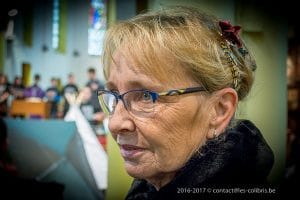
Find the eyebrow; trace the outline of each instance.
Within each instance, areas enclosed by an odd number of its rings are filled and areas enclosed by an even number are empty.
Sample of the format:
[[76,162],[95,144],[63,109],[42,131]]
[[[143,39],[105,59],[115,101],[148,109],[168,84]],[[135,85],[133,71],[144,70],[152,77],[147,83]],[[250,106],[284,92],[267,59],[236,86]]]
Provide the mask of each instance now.
[[[161,90],[163,85],[162,84],[148,83],[144,83],[140,81],[134,80],[128,80],[130,81],[126,82],[126,86],[129,88],[136,89],[147,89],[156,91]],[[117,87],[112,81],[108,81],[106,84],[106,87],[109,89],[117,89]]]
[[116,88],[115,84],[113,82],[109,81],[105,83],[105,87],[109,89],[114,88]]

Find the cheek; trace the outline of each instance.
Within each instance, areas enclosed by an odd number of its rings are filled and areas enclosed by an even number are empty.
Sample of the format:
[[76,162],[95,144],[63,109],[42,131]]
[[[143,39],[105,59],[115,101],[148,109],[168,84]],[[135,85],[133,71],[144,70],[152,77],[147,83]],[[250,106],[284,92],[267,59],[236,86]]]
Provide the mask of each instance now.
[[177,152],[181,145],[179,145],[180,140],[176,134],[172,134],[172,131],[156,119],[149,119],[145,122],[139,123],[138,127],[140,135],[140,139],[143,140],[142,143],[147,144],[149,149],[149,155],[151,158],[147,159],[152,161],[151,165],[147,166],[148,169],[153,168],[154,171],[161,172],[166,172],[173,171],[177,166],[174,161],[178,159],[176,155],[176,150]]
[[192,110],[188,109],[183,109],[182,105],[176,104],[178,105],[173,104],[172,106],[168,106],[160,112],[157,113],[154,118],[149,119],[144,121],[140,121],[138,126],[140,130],[139,132],[141,133],[149,145],[152,152],[158,168],[161,168],[165,171],[170,171],[175,170],[181,167],[190,157],[199,146],[204,137],[203,136],[204,134],[199,133],[198,124],[194,123],[199,120],[195,119],[195,109]]

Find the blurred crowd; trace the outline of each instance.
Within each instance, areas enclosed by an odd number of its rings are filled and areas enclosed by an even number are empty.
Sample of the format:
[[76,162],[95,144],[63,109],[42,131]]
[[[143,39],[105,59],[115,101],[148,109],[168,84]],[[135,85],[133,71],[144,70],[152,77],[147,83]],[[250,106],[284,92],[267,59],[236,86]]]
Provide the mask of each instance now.
[[[57,118],[59,119],[64,117],[68,111],[70,106],[66,96],[71,95],[75,96],[80,101],[76,103],[78,103],[83,114],[89,122],[93,125],[97,124],[104,119],[104,115],[98,102],[97,93],[98,89],[104,88],[104,84],[97,78],[96,71],[92,66],[87,71],[87,82],[83,88],[79,88],[76,82],[74,74],[68,74],[67,81],[66,85],[61,85],[59,79],[53,77],[50,81],[49,85],[46,90],[43,90],[40,85],[41,78],[41,74],[35,74],[33,78],[33,84],[28,87],[24,86],[22,77],[16,76],[11,84],[5,74],[0,74],[0,116],[2,117],[9,116],[10,107],[13,100],[17,99],[34,100],[38,100],[50,103],[50,118]],[[24,116],[17,116],[20,117],[26,117]]]

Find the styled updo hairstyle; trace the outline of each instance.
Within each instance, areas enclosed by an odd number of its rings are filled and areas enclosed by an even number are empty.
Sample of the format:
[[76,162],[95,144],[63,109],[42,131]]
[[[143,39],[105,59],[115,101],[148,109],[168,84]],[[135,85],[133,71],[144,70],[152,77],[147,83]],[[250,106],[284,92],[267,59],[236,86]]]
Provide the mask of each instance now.
[[[166,66],[170,65],[170,59],[176,62],[193,79],[199,84],[205,87],[209,93],[228,87],[233,87],[236,91],[240,100],[244,99],[249,92],[253,83],[256,65],[254,60],[241,39],[240,39],[245,53],[241,53],[238,48],[224,37],[217,18],[207,14],[195,8],[185,7],[172,7],[138,15],[132,19],[117,23],[108,30],[105,39],[103,56],[104,74],[107,79],[110,72],[110,65],[113,60],[113,53],[120,48],[125,58],[130,58],[132,62],[147,74],[156,76],[157,78],[166,79],[169,75]],[[228,62],[228,55],[234,60],[237,72],[233,74],[233,70],[232,62]],[[226,44],[230,52],[230,54],[226,54],[221,44]],[[234,78],[237,79],[234,85]]]

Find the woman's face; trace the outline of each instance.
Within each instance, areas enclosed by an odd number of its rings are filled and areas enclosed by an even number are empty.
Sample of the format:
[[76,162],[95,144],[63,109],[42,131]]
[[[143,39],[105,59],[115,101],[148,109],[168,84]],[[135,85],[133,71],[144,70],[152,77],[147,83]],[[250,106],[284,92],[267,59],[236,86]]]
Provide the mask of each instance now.
[[[154,179],[164,175],[174,173],[181,168],[198,148],[205,143],[206,135],[209,131],[207,119],[209,101],[200,92],[178,96],[160,97],[155,104],[155,110],[152,117],[145,117],[137,116],[126,110],[122,101],[119,101],[113,114],[109,119],[109,128],[113,136],[120,148],[121,154],[125,161],[125,167],[129,175],[137,178],[148,179]],[[110,68],[110,73],[107,84],[108,89],[115,91],[121,94],[130,90],[137,89],[148,89],[154,91],[161,92],[167,90],[199,86],[185,75],[178,77],[178,73],[174,73],[168,77],[168,80],[162,81],[144,74],[131,64],[119,53],[115,55],[114,60]]]

